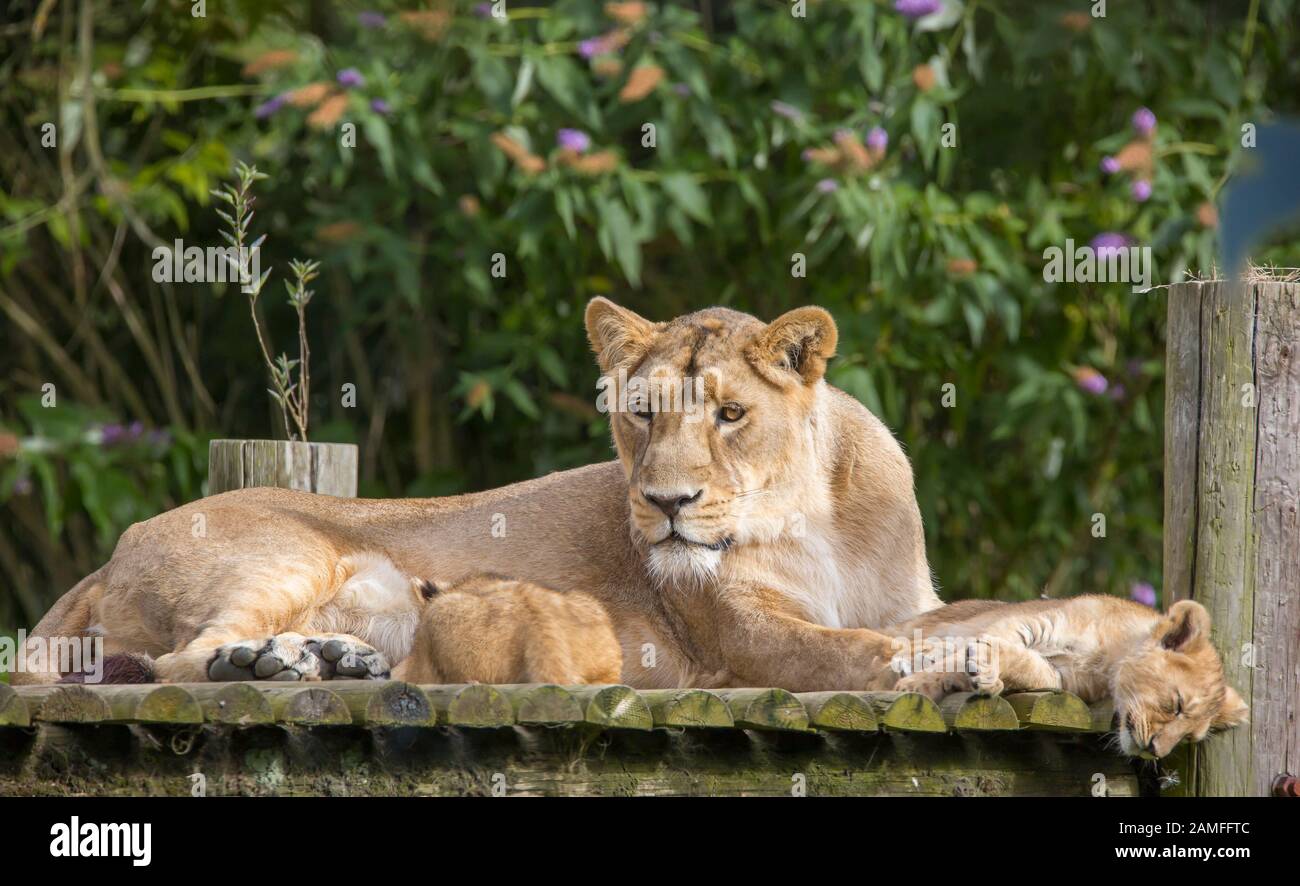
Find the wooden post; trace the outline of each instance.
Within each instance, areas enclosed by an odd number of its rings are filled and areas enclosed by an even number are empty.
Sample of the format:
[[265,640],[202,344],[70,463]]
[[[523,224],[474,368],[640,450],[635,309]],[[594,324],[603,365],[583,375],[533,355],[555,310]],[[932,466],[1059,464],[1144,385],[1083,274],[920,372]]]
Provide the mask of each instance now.
[[311,443],[270,440],[212,440],[209,449],[209,495],[236,489],[271,486],[349,498],[357,496],[357,447],[351,444]]
[[1226,678],[1250,706],[1251,723],[1196,746],[1189,758],[1188,786],[1193,794],[1268,796],[1275,780],[1300,760],[1300,727],[1291,712],[1300,695],[1300,490],[1300,306],[1300,284],[1265,281],[1232,284],[1220,281],[1176,284],[1169,288],[1166,379],[1164,575],[1165,603],[1191,598],[1205,605],[1213,618],[1213,641],[1223,658]]

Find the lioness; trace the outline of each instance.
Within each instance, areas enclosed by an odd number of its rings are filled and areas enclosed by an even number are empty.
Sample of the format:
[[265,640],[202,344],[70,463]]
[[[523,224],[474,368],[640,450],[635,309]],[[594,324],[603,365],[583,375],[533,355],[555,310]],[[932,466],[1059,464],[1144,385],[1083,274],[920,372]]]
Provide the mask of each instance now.
[[575,591],[563,593],[534,584],[490,575],[475,575],[448,587],[437,587],[422,612],[410,655],[393,670],[394,678],[416,683],[555,683],[560,685],[618,683],[623,657],[610,620],[603,607],[589,595]]
[[[952,691],[976,691],[994,695],[1008,690],[1067,690],[1090,702],[1113,698],[1119,723],[1120,748],[1128,755],[1158,759],[1185,738],[1200,742],[1211,729],[1231,728],[1245,722],[1249,713],[1240,695],[1225,683],[1222,664],[1210,640],[1210,618],[1203,605],[1186,599],[1171,606],[1166,616],[1143,605],[1115,597],[1085,595],[1063,600],[1034,600],[1020,603],[960,601],[892,628],[900,650],[893,669],[883,673],[877,688],[917,691],[937,699]],[[883,674],[909,672],[892,680]]]
[[[793,310],[769,324],[730,309],[712,308],[658,324],[598,297],[586,308],[586,328],[603,374],[656,393],[696,378],[703,395],[692,410],[646,408],[640,398],[610,414],[617,459],[478,494],[422,500],[349,500],[270,488],[238,490],[192,502],[127,529],[109,562],[65,594],[35,628],[35,637],[98,633],[107,651],[155,655],[157,675],[164,681],[193,681],[244,673],[257,661],[260,678],[328,677],[306,645],[325,647],[361,675],[381,676],[410,653],[421,599],[407,576],[438,576],[454,581],[472,573],[495,572],[591,595],[607,609],[623,652],[622,681],[635,687],[781,686],[791,690],[863,688],[892,651],[887,637],[866,627],[899,622],[941,605],[933,588],[909,463],[889,430],[861,404],[822,379],[838,338],[832,316],[816,306]],[[58,680],[51,672],[15,674],[15,683]],[[192,531],[201,515],[205,533]]]

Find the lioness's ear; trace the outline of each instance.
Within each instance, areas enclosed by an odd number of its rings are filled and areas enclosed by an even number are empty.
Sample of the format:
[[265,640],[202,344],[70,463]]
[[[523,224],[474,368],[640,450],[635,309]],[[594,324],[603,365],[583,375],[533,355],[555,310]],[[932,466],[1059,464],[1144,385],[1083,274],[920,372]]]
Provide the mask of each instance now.
[[1243,724],[1248,721],[1249,710],[1241,696],[1232,687],[1226,687],[1223,701],[1220,709],[1212,722],[1212,728],[1219,729],[1232,728]]
[[1184,652],[1190,650],[1196,643],[1208,641],[1210,629],[1210,618],[1206,609],[1199,603],[1189,600],[1182,600],[1171,606],[1166,616],[1154,628],[1153,634],[1165,649]]
[[787,312],[769,325],[748,348],[747,355],[757,370],[779,383],[782,374],[792,372],[800,376],[805,384],[813,384],[824,376],[827,361],[834,356],[838,335],[832,315],[820,307],[804,307]]
[[601,370],[608,373],[622,366],[627,366],[643,357],[655,332],[655,324],[603,297],[596,297],[589,302],[585,314],[585,323],[589,339]]

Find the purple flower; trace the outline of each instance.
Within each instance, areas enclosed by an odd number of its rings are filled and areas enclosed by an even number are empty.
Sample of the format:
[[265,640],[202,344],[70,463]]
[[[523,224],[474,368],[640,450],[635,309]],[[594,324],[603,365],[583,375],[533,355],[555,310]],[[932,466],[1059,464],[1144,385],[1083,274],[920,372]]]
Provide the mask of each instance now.
[[153,429],[148,434],[148,441],[150,445],[158,449],[166,449],[171,446],[172,438],[170,431],[163,429]]
[[1154,588],[1150,583],[1144,582],[1135,582],[1131,585],[1130,596],[1133,600],[1149,607],[1155,607],[1156,603],[1156,592]]
[[12,490],[15,495],[23,496],[31,493],[33,486],[31,480],[25,476],[20,476],[14,482]]
[[802,111],[794,106],[782,101],[775,100],[770,103],[770,107],[773,112],[780,116],[795,122],[801,122],[804,116]]
[[838,184],[834,179],[826,178],[817,182],[816,187],[817,191],[824,194],[833,193],[839,188]]
[[477,17],[484,18],[492,17],[492,3],[478,3],[474,8],[474,13]]
[[264,119],[269,117],[283,107],[287,100],[287,95],[283,93],[272,98],[258,106],[254,111],[254,115],[256,119]]
[[1155,130],[1157,123],[1157,119],[1154,113],[1149,109],[1145,107],[1141,107],[1133,114],[1131,122],[1133,128],[1139,135],[1146,136],[1150,136]]
[[895,0],[894,7],[895,11],[908,18],[915,20],[935,13],[943,8],[942,0]]
[[387,21],[385,16],[381,13],[374,11],[363,11],[357,14],[358,23],[363,27],[374,29],[379,29],[385,27]]
[[1110,388],[1109,395],[1111,399],[1118,402],[1123,400],[1126,394],[1126,388],[1121,384],[1116,384]]
[[1116,232],[1104,232],[1095,236],[1089,244],[1099,258],[1104,257],[1113,251],[1127,248],[1130,244],[1129,238],[1124,234]]
[[579,54],[585,59],[590,59],[601,55],[613,53],[617,50],[617,34],[607,34],[579,41],[578,48]]
[[361,73],[355,68],[348,68],[338,72],[336,78],[338,83],[346,88],[357,88],[364,85],[365,80]]
[[1137,180],[1132,183],[1130,187],[1130,192],[1133,199],[1139,203],[1147,201],[1152,195],[1152,186],[1149,181],[1141,180]]
[[690,96],[691,92],[689,85],[685,83],[675,83],[672,88],[675,94],[684,97]]
[[1090,367],[1082,367],[1074,372],[1077,385],[1085,392],[1098,396],[1105,393],[1109,385],[1104,375]]
[[568,128],[562,128],[558,130],[556,140],[559,147],[579,154],[584,153],[590,149],[591,145],[590,137],[584,131]]
[[1120,170],[1120,163],[1114,156],[1106,156],[1101,160],[1100,167],[1101,171],[1106,175],[1116,175]]
[[132,443],[140,439],[144,432],[143,424],[137,420],[126,426],[119,424],[113,424],[105,425],[100,428],[100,446],[106,448]]
[[873,128],[867,133],[866,143],[868,148],[873,152],[878,153],[882,153],[886,150],[889,140],[887,132],[882,128],[878,126]]
[[386,115],[391,112],[391,107],[389,103],[383,99],[379,98],[375,98],[371,100],[370,105],[372,111],[382,115]]

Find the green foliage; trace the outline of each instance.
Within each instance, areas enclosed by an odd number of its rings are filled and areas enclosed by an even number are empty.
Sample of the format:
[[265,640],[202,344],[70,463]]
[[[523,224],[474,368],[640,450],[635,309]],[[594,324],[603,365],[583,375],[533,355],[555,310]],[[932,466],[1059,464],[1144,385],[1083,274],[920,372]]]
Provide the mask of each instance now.
[[[84,442],[35,462],[24,447],[5,475],[35,479],[27,503],[48,525],[47,545],[92,568],[121,526],[197,493],[194,440],[278,432],[260,392],[257,344],[238,290],[150,281],[149,240],[218,244],[210,193],[238,157],[271,173],[259,186],[257,226],[269,233],[267,256],[309,253],[321,264],[309,335],[315,347],[317,438],[360,442],[363,494],[437,494],[487,487],[610,456],[607,424],[593,408],[596,373],[582,333],[582,307],[604,293],[657,320],[718,303],[769,318],[799,304],[820,303],[837,317],[841,346],[829,378],[871,407],[902,439],[913,461],[935,574],[950,597],[1127,590],[1132,581],[1160,582],[1163,296],[1116,284],[1045,284],[1043,249],[1116,231],[1154,250],[1157,283],[1212,269],[1217,241],[1207,210],[1238,158],[1240,124],[1295,109],[1294,3],[1287,1],[1109,3],[1106,19],[1088,18],[1085,3],[965,1],[945,16],[915,24],[881,1],[822,0],[797,19],[786,2],[648,4],[646,20],[620,24],[595,0],[510,5],[508,22],[442,5],[365,27],[353,5],[244,3],[209,5],[206,21],[159,9],[102,17],[93,30],[93,105],[49,75],[50,65],[77,63],[76,7],[62,3],[44,36],[3,64],[11,133],[46,119],[63,120],[72,178],[96,183],[62,203],[70,181],[23,148],[22,173],[0,172],[0,296],[54,332],[51,343],[22,328],[5,362],[2,422],[29,436],[39,416],[14,407],[15,397],[53,379],[75,400],[172,430],[187,480],[150,454],[130,469]],[[1103,175],[1098,164],[1134,141],[1129,117],[1142,105],[1155,111],[1148,201],[1131,197],[1135,174]],[[36,557],[0,553],[7,581],[30,575],[47,601],[68,583]],[[271,338],[299,333],[293,310],[258,303]],[[95,537],[74,543],[59,515],[86,507]],[[566,147],[562,129],[582,130],[591,147]],[[1099,396],[1079,384],[1093,372],[1109,381]],[[338,391],[355,383],[359,407],[343,408]],[[1092,514],[1107,515],[1107,538],[1092,538]],[[882,151],[867,136],[878,127],[889,139]]]

